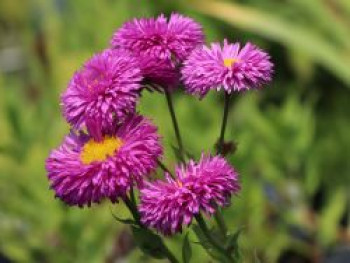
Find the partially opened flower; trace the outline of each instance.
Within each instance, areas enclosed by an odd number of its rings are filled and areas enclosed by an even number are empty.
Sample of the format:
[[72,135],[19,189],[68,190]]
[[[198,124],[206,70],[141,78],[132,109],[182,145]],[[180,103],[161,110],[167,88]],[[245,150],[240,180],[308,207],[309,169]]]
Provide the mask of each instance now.
[[142,184],[142,179],[155,169],[157,164],[157,159],[162,153],[162,149],[156,127],[147,120],[140,116],[134,116],[127,118],[123,124],[107,131],[101,131],[100,127],[93,122],[88,124],[89,134],[81,132],[80,134],[72,133],[66,137],[62,145],[56,149],[52,151],[46,162],[46,167],[51,184],[51,188],[55,191],[56,196],[68,204],[82,206],[86,205],[90,206],[93,202],[100,202],[103,198],[108,198],[114,203],[119,197],[123,197],[133,184]]
[[173,234],[182,230],[182,226],[190,224],[194,216],[202,211],[209,215],[214,213],[218,206],[225,206],[229,204],[231,195],[236,193],[241,189],[238,180],[238,175],[234,169],[227,163],[225,159],[219,156],[212,157],[202,155],[201,160],[197,163],[190,161],[185,167],[176,167],[176,178],[173,179],[168,176],[165,181],[147,182],[141,192],[141,203],[139,208],[142,218],[142,222],[148,226],[155,228],[160,232],[167,235]]
[[87,119],[91,119],[96,122],[100,123],[103,127],[107,127],[117,122],[123,121],[127,115],[135,111],[135,107],[139,94],[141,88],[140,83],[142,76],[138,61],[128,52],[124,50],[106,50],[93,56],[90,60],[86,62],[82,69],[75,73],[62,97],[63,113],[68,122],[76,129],[80,128],[85,124]]
[[177,14],[172,14],[167,22],[165,15],[161,15],[156,18],[148,18],[134,19],[131,21],[127,22],[118,30],[117,30],[112,38],[111,43],[112,47],[117,48],[123,48],[131,51],[135,53],[161,59],[170,60],[181,61],[187,57],[194,48],[203,43],[204,39],[204,36],[200,25],[190,18]]
[[273,65],[268,54],[252,44],[248,42],[242,49],[239,43],[230,44],[225,40],[222,48],[220,43],[214,43],[209,47],[204,46],[193,51],[185,62],[182,71],[182,76],[187,92],[202,97],[211,89],[219,90],[223,89],[228,93],[235,91],[247,90],[253,88],[259,88],[264,84],[270,81],[273,70]]

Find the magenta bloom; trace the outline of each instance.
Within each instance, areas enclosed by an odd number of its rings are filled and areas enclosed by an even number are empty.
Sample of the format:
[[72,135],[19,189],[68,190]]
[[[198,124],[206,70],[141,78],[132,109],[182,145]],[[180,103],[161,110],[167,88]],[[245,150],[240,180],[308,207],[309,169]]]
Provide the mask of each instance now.
[[112,38],[111,42],[112,48],[122,48],[128,50],[138,57],[140,62],[140,66],[146,83],[154,83],[171,90],[177,85],[180,77],[179,64],[197,47],[202,44],[204,40],[204,36],[200,25],[191,19],[178,14],[172,14],[167,22],[165,15],[161,15],[156,18],[147,18],[135,19],[126,23],[118,30],[117,30]]
[[176,179],[173,179],[168,176],[166,182],[160,180],[153,182],[147,182],[145,186],[141,191],[141,203],[139,209],[141,213],[143,223],[148,226],[156,228],[158,231],[166,235],[173,234],[182,230],[182,226],[190,224],[194,216],[202,211],[209,215],[214,213],[218,206],[224,206],[228,205],[231,195],[236,193],[241,189],[238,180],[238,175],[234,169],[227,163],[225,159],[219,156],[212,157],[202,155],[201,160],[197,163],[190,161],[186,167],[176,167]]
[[[139,56],[139,61],[142,74],[144,79],[144,83],[149,84],[156,84],[164,88],[171,90],[177,87],[180,78],[180,74],[179,70],[175,67],[171,61],[147,56]],[[163,90],[158,90],[161,91]]]
[[225,40],[222,48],[219,43],[213,43],[210,48],[205,46],[194,50],[185,62],[182,71],[182,77],[187,91],[192,94],[198,95],[202,97],[211,89],[219,90],[223,88],[228,93],[235,91],[247,90],[253,88],[259,88],[264,84],[270,81],[273,70],[273,65],[268,54],[252,44],[248,43],[241,49],[239,43],[230,44]]
[[84,66],[81,70],[75,73],[62,97],[63,112],[66,119],[76,130],[86,123],[86,119],[91,119],[96,122],[100,123],[103,127],[107,127],[118,121],[123,121],[127,115],[134,112],[140,89],[141,89],[140,82],[142,78],[141,72],[138,61],[127,52],[122,50],[106,50],[93,56]]
[[62,145],[56,149],[52,151],[46,162],[46,169],[48,173],[48,177],[51,183],[51,188],[55,191],[56,196],[68,204],[82,206],[100,202],[103,198],[108,198],[113,202],[117,201],[118,197],[123,197],[133,184],[141,184],[144,177],[157,167],[157,158],[161,156],[162,152],[159,135],[157,133],[157,128],[146,119],[140,116],[133,117],[128,117],[122,125],[117,126],[115,130],[110,130],[106,132],[101,131],[98,126],[93,123],[88,125],[89,134],[83,133],[78,134],[72,133],[66,137]]
[[190,18],[177,14],[172,14],[167,22],[165,15],[161,15],[156,18],[148,18],[134,19],[131,21],[125,23],[120,29],[116,31],[111,41],[111,45],[115,48],[122,48],[130,50],[135,53],[155,58],[180,61],[184,60],[194,48],[203,43],[204,37],[201,26]]

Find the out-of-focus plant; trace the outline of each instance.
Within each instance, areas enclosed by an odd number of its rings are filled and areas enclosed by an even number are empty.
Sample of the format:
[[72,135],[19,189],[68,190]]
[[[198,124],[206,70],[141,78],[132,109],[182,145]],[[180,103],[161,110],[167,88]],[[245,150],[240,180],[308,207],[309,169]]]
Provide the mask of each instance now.
[[[192,7],[200,12],[222,20],[232,25],[241,29],[250,31],[283,45],[292,51],[302,55],[310,61],[310,67],[313,63],[321,65],[332,73],[349,86],[350,84],[350,74],[348,68],[350,61],[350,43],[349,14],[345,11],[349,9],[349,4],[341,1],[334,2],[320,1],[314,0],[308,1],[296,0],[280,3],[273,1],[267,1],[261,6],[259,1],[252,1],[252,6],[225,1],[216,1],[206,0],[204,1],[190,1]],[[260,8],[254,8],[254,4]]]
[[[339,232],[339,220],[346,228],[345,198],[349,188],[349,112],[348,102],[350,98],[346,88],[349,71],[344,70],[344,62],[350,57],[345,39],[349,34],[334,36],[349,28],[350,8],[347,0],[325,1],[290,1],[254,0],[224,2],[236,8],[224,8],[225,18],[214,9],[203,16],[200,10],[208,1],[201,1],[194,5],[185,2],[123,0],[115,1],[102,0],[97,3],[82,0],[72,1],[30,1],[2,0],[0,4],[0,123],[0,254],[18,262],[38,262],[40,258],[52,262],[100,262],[128,256],[131,262],[150,261],[137,250],[130,250],[128,232],[122,231],[117,224],[113,224],[108,206],[102,205],[90,212],[71,210],[55,203],[47,187],[42,164],[50,148],[56,146],[67,129],[59,114],[58,95],[84,59],[105,46],[114,29],[128,18],[178,10],[194,17],[203,24],[209,40],[228,39],[252,39],[271,52],[278,67],[273,89],[266,89],[263,96],[251,94],[234,98],[231,115],[233,125],[228,126],[227,138],[238,142],[234,162],[242,175],[243,190],[235,202],[235,210],[223,211],[230,231],[235,232],[238,225],[244,225],[239,241],[246,259],[252,261],[257,257],[263,262],[275,262],[286,250],[295,249],[310,258],[312,251],[299,237],[310,239],[309,231],[314,232],[322,245],[319,250],[323,251],[344,239],[344,232]],[[174,102],[185,145],[190,152],[198,155],[202,149],[203,141],[214,144],[220,129],[217,124],[217,118],[221,113],[222,101],[213,94],[208,94],[202,104],[190,96],[179,96],[175,92]],[[167,166],[172,166],[174,162],[171,145],[175,138],[167,115],[160,111],[167,103],[157,94],[144,93],[140,107],[141,114],[152,116],[164,139]],[[281,139],[261,138],[260,126],[276,125],[274,134]],[[192,258],[194,262],[206,261],[206,256],[200,246],[192,244]],[[282,114],[287,104],[294,104],[297,112],[288,125]],[[232,10],[249,10],[248,14],[256,14],[262,26],[250,25],[250,19],[256,24],[255,16],[238,16]],[[182,252],[179,238],[165,243],[178,255]],[[303,146],[293,147],[292,162],[275,155],[286,155],[291,141]],[[290,205],[287,189],[297,194],[298,205],[292,205],[293,209],[282,209]],[[276,27],[289,29],[276,38],[275,24],[266,25],[265,21],[283,22]],[[285,223],[276,225],[276,212],[292,224],[292,228],[287,228]],[[322,207],[315,217],[309,208],[316,199]],[[284,168],[297,167],[299,171],[286,178]],[[314,128],[308,128],[306,119],[298,126],[300,116],[305,114]],[[315,52],[307,42],[309,34],[316,40]],[[277,122],[284,123],[289,128],[280,135]],[[289,200],[282,206],[275,206],[270,200]],[[122,217],[126,216],[126,210],[119,204],[117,213]],[[12,126],[21,127],[21,137],[17,136]],[[294,34],[295,30],[289,31],[294,26],[307,34]],[[5,64],[7,69],[21,67],[18,71],[2,71]],[[313,136],[300,134],[300,130],[313,132]],[[286,39],[297,37],[292,42],[281,40],[281,35]],[[5,49],[15,56],[3,56]],[[339,23],[345,25],[345,30],[336,28]],[[318,45],[318,39],[325,48],[324,53]],[[259,125],[251,125],[249,119],[257,121]],[[196,239],[191,232],[188,240]],[[310,223],[310,215],[317,220]],[[26,226],[24,233],[19,226]],[[254,151],[257,141],[259,150]],[[235,20],[242,20],[249,26]],[[215,1],[220,7],[222,2]],[[271,29],[274,33],[265,33]]]

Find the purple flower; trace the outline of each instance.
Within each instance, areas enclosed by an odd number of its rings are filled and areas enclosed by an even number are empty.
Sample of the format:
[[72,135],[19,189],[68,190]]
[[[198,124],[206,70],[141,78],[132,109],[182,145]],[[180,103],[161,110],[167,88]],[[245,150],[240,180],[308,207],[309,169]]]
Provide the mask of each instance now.
[[177,14],[172,14],[167,22],[165,15],[161,15],[156,18],[148,18],[134,19],[131,21],[125,23],[120,29],[116,31],[111,41],[111,45],[116,48],[122,48],[130,50],[135,53],[161,59],[181,61],[187,57],[194,48],[203,43],[204,37],[201,26],[190,18]]
[[182,77],[187,91],[192,94],[198,95],[202,97],[211,89],[219,90],[222,88],[227,92],[246,90],[253,88],[259,88],[264,84],[270,81],[273,70],[273,65],[268,54],[252,44],[248,43],[241,49],[239,43],[230,44],[225,40],[222,48],[219,43],[213,43],[210,48],[205,46],[194,50],[185,62],[182,71]]
[[81,70],[75,73],[62,97],[63,112],[66,119],[74,128],[79,129],[90,119],[101,124],[103,127],[107,127],[116,122],[123,121],[127,115],[135,111],[135,107],[139,94],[141,88],[140,83],[142,79],[141,70],[140,71],[138,60],[129,54],[129,52],[121,50],[106,50],[101,53],[94,55],[84,66]]
[[51,188],[55,191],[56,196],[68,204],[82,206],[100,202],[103,198],[109,198],[112,202],[116,202],[119,197],[123,197],[134,183],[139,185],[143,182],[142,178],[156,168],[157,164],[157,158],[161,156],[162,152],[159,135],[157,133],[157,128],[146,119],[140,116],[133,116],[127,118],[123,124],[107,131],[101,131],[96,123],[92,122],[88,123],[89,134],[81,132],[78,134],[72,133],[66,137],[62,145],[56,149],[52,151],[46,162],[46,169],[48,173],[48,177],[51,183]]
[[165,88],[172,89],[177,86],[180,77],[179,64],[197,47],[202,44],[204,40],[204,36],[200,25],[191,19],[178,14],[172,14],[167,22],[165,15],[161,15],[156,18],[147,18],[135,19],[126,23],[118,30],[117,30],[112,38],[111,42],[112,48],[122,48],[128,50],[138,57],[140,62],[140,66],[146,82],[158,84]]
[[142,217],[142,221],[145,225],[155,228],[160,232],[166,235],[170,235],[182,230],[182,226],[190,224],[194,216],[202,211],[209,215],[214,213],[218,206],[224,206],[228,205],[231,195],[236,193],[241,189],[238,180],[238,175],[234,169],[227,163],[225,159],[219,156],[212,157],[202,155],[201,160],[197,163],[191,161],[184,167],[176,167],[176,180],[166,176],[166,182],[158,180],[158,181],[145,183],[145,187],[141,191],[141,203],[139,209]]
[[[156,84],[162,88],[167,88],[169,91],[177,87],[180,78],[180,74],[179,70],[175,67],[171,61],[165,60],[160,59],[147,56],[139,56],[139,60],[141,71],[143,75],[144,81],[147,84]],[[158,90],[161,91],[163,90]]]

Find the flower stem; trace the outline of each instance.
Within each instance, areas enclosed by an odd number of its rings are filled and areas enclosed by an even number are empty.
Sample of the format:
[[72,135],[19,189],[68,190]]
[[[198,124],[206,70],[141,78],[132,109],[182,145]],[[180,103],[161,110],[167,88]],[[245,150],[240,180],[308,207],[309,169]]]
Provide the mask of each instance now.
[[229,262],[235,262],[225,249],[217,240],[213,238],[207,225],[201,214],[197,214],[195,217],[197,222],[203,233],[207,239],[215,249],[223,255],[228,261]]
[[136,222],[140,227],[144,227],[142,223],[141,223],[139,211],[138,213],[136,205],[128,196],[125,196],[123,199],[124,202],[127,207],[132,215]]
[[217,146],[217,153],[219,154],[223,154],[224,142],[224,138],[227,122],[229,110],[231,95],[226,92],[225,93],[225,100],[223,118],[221,128],[220,135]]
[[215,212],[214,217],[216,222],[218,226],[222,236],[225,238],[226,238],[227,232],[227,227],[225,222],[221,211],[220,212],[220,208],[217,208],[219,209]]
[[[224,141],[225,131],[226,129],[230,105],[231,95],[226,92],[225,93],[225,97],[224,110],[221,128],[220,135],[217,146],[217,153],[219,154],[223,154],[224,148]],[[219,208],[215,213],[214,217],[217,224],[223,237],[226,238],[227,231],[227,227],[223,217],[222,213]]]
[[179,263],[179,262],[168,248],[167,245],[166,247],[164,243],[164,251],[166,256],[171,263]]
[[167,173],[174,179],[175,179],[174,175],[172,174],[170,170],[165,166],[167,165],[165,165],[158,159],[157,158],[157,162],[159,166],[163,171]]
[[168,106],[172,121],[174,129],[178,144],[179,156],[182,162],[184,161],[184,152],[183,145],[180,133],[178,124],[175,113],[172,100],[171,94],[165,87],[164,90]]
[[[136,222],[141,228],[145,228],[140,219],[140,215],[137,209],[135,201],[133,196],[132,195],[130,200],[128,196],[125,196],[123,199],[124,202],[127,207],[133,216]],[[162,240],[162,248],[165,255],[171,263],[180,263],[168,248]],[[133,195],[133,191],[131,194]]]

